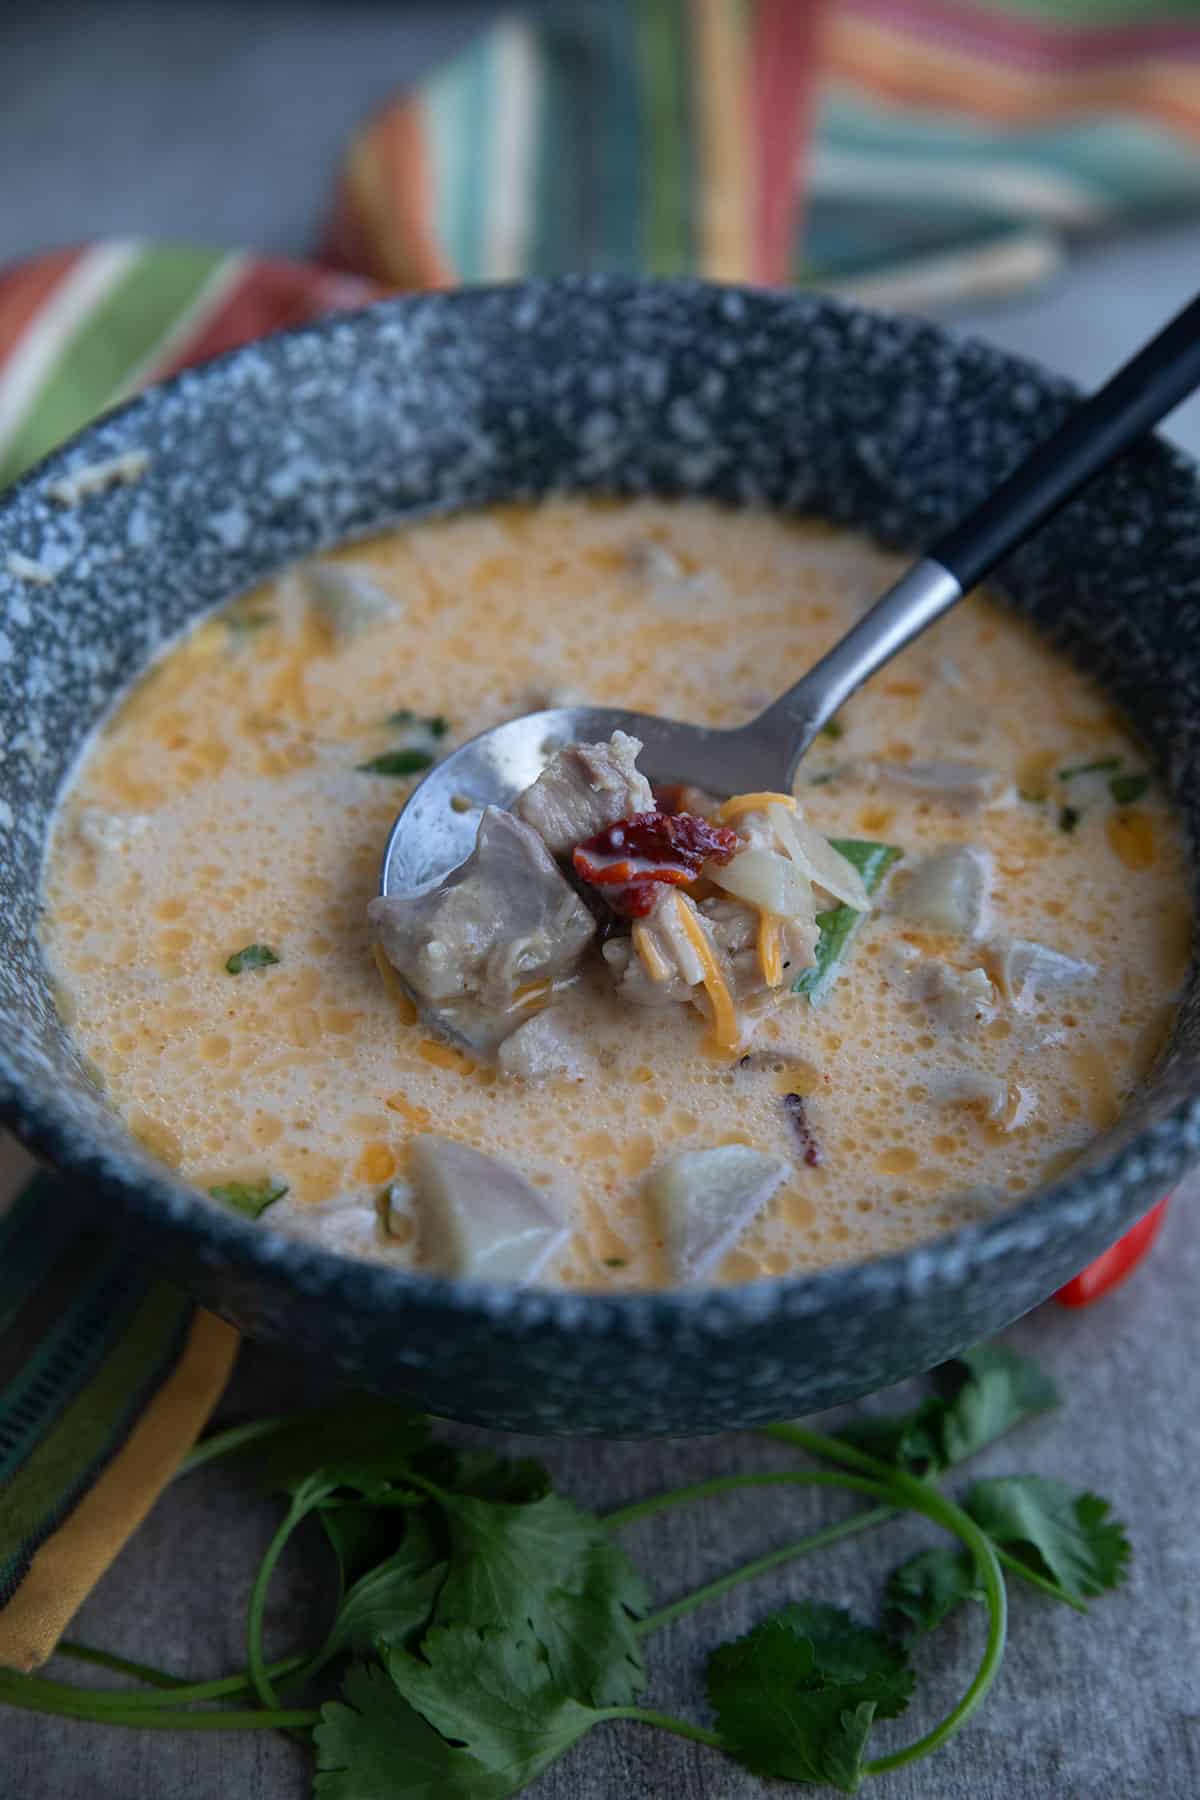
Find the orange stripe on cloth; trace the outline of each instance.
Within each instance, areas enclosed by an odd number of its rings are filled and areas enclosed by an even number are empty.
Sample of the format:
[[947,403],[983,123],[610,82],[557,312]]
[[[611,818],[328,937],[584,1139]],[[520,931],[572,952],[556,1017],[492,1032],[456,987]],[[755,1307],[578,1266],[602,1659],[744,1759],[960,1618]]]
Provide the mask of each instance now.
[[456,278],[439,244],[433,225],[432,171],[420,103],[404,100],[384,108],[354,140],[340,177],[333,212],[321,251],[322,259],[332,267],[354,271],[392,289],[421,289],[451,286]]
[[0,362],[5,358],[56,288],[84,253],[79,248],[43,257],[0,275]]
[[36,1552],[21,1586],[0,1612],[0,1665],[28,1672],[48,1659],[78,1607],[149,1511],[202,1430],[230,1375],[239,1343],[237,1332],[213,1315],[197,1309],[180,1360],[137,1423],[127,1441],[59,1529]]
[[823,58],[826,78],[850,83],[892,104],[974,115],[1013,125],[1041,125],[1092,114],[1135,114],[1194,138],[1200,136],[1200,87],[1193,68],[1152,57],[1130,66],[1065,73],[1007,66],[926,40],[915,41],[898,28],[857,17],[844,19],[835,12],[828,27]]
[[701,191],[698,204],[700,235],[699,272],[712,280],[744,280],[753,269],[753,203],[754,159],[749,136],[750,68],[747,35],[740,6],[731,6],[730,0],[692,0],[691,9],[697,52],[694,65]]

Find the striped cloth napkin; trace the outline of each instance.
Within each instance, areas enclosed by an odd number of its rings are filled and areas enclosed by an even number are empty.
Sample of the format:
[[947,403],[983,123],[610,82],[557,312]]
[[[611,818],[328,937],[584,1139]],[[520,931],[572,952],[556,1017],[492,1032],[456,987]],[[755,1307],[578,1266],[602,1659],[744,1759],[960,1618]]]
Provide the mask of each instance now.
[[[56,252],[0,274],[0,488],[81,424],[148,382],[260,334],[366,301],[382,291],[584,268],[817,284],[878,302],[915,306],[1025,282],[1051,269],[1074,232],[1194,207],[1200,202],[1200,18],[1193,0],[592,0],[582,0],[561,18],[502,21],[417,91],[386,106],[350,145],[319,267],[124,240]],[[0,1141],[0,1664],[28,1670],[47,1658],[74,1610],[161,1491],[220,1397],[237,1349],[234,1332],[113,1248],[86,1198],[37,1173],[17,1146]],[[21,570],[0,567],[0,612],[20,598]]]

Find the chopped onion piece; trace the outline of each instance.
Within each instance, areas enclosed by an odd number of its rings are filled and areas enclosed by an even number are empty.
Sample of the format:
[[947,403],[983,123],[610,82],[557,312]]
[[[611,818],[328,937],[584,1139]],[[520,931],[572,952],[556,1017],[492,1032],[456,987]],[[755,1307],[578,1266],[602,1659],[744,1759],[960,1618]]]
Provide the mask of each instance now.
[[742,1145],[732,1144],[673,1154],[648,1173],[644,1191],[658,1219],[672,1273],[683,1281],[697,1281],[709,1275],[751,1220],[763,1208],[791,1171],[788,1161]]
[[878,765],[879,776],[893,786],[960,808],[975,809],[999,798],[1009,784],[1001,774],[981,764],[948,760],[903,763],[883,763]]
[[812,882],[838,901],[861,913],[871,911],[871,900],[859,871],[813,826],[804,819],[799,808],[790,811],[773,804],[766,813],[780,842],[787,847],[794,862]]
[[418,1208],[420,1247],[425,1261],[440,1274],[519,1283],[534,1280],[549,1259],[564,1245],[570,1229],[550,1212],[543,1195],[510,1166],[451,1139],[422,1134],[412,1138],[410,1171]]
[[792,859],[765,849],[749,848],[738,853],[724,866],[707,864],[703,874],[716,885],[751,906],[778,917],[811,919],[815,917],[815,903],[808,875]]
[[964,846],[955,846],[935,853],[917,866],[895,902],[894,911],[900,916],[942,932],[966,936],[977,935],[983,923],[990,877],[990,859],[984,852]]

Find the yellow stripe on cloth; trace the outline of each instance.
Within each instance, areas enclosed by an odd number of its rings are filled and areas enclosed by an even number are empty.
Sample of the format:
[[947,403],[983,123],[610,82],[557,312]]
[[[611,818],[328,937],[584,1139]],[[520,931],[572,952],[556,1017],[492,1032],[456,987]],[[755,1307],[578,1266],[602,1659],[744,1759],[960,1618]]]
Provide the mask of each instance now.
[[228,1379],[238,1349],[238,1333],[214,1315],[197,1310],[179,1363],[145,1410],[123,1446],[63,1524],[36,1552],[21,1586],[0,1613],[0,1665],[26,1672],[47,1661],[77,1608],[148,1513],[203,1428]]

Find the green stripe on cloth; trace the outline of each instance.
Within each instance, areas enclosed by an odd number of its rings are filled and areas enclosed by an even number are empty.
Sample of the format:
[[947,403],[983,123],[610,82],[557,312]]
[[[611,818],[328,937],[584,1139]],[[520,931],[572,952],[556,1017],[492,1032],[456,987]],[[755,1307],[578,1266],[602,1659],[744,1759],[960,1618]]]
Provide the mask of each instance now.
[[0,1487],[0,1545],[5,1559],[0,1564],[0,1606],[12,1596],[39,1546],[57,1529],[109,1461],[115,1456],[150,1399],[175,1366],[184,1345],[193,1314],[192,1303],[178,1291],[157,1279],[146,1291],[91,1381],[59,1418],[12,1480]]
[[484,37],[431,82],[427,95],[427,115],[430,121],[435,205],[440,238],[458,275],[465,280],[478,279],[481,270],[483,174],[481,164],[486,135],[491,79],[489,66],[494,59],[491,37]]
[[26,412],[9,437],[0,462],[0,487],[108,406],[174,324],[191,306],[226,253],[187,247],[141,247],[130,266],[63,343],[49,373],[30,398]]
[[694,268],[693,198],[694,164],[690,140],[692,126],[688,77],[686,0],[643,0],[637,11],[638,54],[643,96],[643,115],[647,122],[645,150],[649,165],[645,178],[649,201],[643,233],[642,260],[649,273],[665,276],[687,273]]
[[542,39],[543,69],[537,122],[533,214],[530,233],[530,273],[543,275],[586,264],[574,262],[579,223],[574,198],[572,171],[578,162],[571,152],[578,116],[573,104],[572,71],[578,60],[570,35],[562,34],[551,23]]
[[627,273],[638,266],[643,231],[647,185],[641,178],[645,117],[636,71],[635,44],[637,0],[608,0],[598,21],[597,70],[587,98],[588,172],[594,216],[595,252],[588,267],[607,273]]

